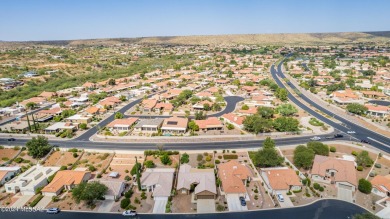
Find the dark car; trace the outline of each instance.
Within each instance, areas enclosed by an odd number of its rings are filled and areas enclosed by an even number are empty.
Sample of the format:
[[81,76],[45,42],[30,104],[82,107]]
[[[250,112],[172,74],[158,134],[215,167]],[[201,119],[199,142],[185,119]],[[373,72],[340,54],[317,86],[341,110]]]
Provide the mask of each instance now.
[[335,133],[334,138],[343,138],[343,135],[341,134],[336,134]]
[[368,140],[362,139],[361,142],[362,143],[370,144],[370,142]]
[[244,197],[239,197],[239,201],[240,200],[242,206],[246,206],[246,202]]
[[17,139],[13,138],[9,138],[8,141],[15,141]]

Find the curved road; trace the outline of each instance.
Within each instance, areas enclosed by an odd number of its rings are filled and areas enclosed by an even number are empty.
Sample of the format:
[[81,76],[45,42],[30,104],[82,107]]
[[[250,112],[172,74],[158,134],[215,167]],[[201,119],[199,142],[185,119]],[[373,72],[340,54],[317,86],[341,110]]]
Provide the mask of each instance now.
[[[289,91],[288,98],[300,107],[314,116],[334,127],[342,132],[347,133],[347,131],[351,130],[355,131],[354,137],[361,139],[366,139],[370,141],[373,146],[387,152],[390,152],[390,141],[389,137],[386,137],[370,130],[355,124],[349,121],[338,115],[336,115],[324,108],[305,96],[299,93],[300,98],[305,102],[305,104],[301,102],[294,96]],[[285,85],[282,83],[280,78],[286,78],[282,71],[283,59],[278,66],[278,70],[276,70],[274,65],[271,66],[271,72],[272,76],[276,82],[280,87],[285,88]],[[309,104],[331,117],[333,117],[338,120],[345,124],[345,126],[338,124],[316,112],[310,108],[305,105]],[[287,84],[293,89],[297,88],[291,83]]]
[[[133,218],[142,219],[173,219],[186,218],[209,219],[263,219],[343,219],[351,218],[354,215],[366,212],[366,210],[354,204],[338,200],[332,200],[322,200],[306,206],[290,208],[281,208],[269,210],[249,211],[231,213],[229,212],[225,213],[203,214],[141,214]],[[54,215],[49,215],[43,212],[36,212],[32,213],[22,212],[0,212],[0,215],[4,216],[4,218],[21,219],[29,218],[50,219],[66,219],[70,218],[75,219],[104,219],[127,218],[129,217],[124,217],[120,214],[98,213],[65,212]]]

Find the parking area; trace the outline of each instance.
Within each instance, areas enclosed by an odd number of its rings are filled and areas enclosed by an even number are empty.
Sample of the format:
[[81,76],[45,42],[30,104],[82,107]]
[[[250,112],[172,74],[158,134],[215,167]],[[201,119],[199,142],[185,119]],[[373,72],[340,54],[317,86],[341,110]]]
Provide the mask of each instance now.
[[11,207],[15,208],[19,207],[23,207],[33,196],[34,195],[21,195],[20,197]]
[[213,199],[198,199],[197,202],[197,213],[214,213],[216,208],[215,207],[215,200]]
[[239,199],[239,195],[237,194],[225,194],[228,206],[228,210],[231,211],[244,211],[248,210],[247,206],[242,206],[240,201]]
[[285,192],[281,192],[279,193],[283,196],[284,200],[283,202],[278,199],[278,201],[280,205],[280,207],[284,208],[287,207],[292,207],[294,206],[292,202]]
[[98,212],[110,212],[113,207],[113,206],[115,202],[114,200],[104,200],[100,206],[98,210]]
[[38,208],[46,208],[47,205],[51,202],[52,198],[53,197],[48,196],[44,196],[37,204],[35,207]]

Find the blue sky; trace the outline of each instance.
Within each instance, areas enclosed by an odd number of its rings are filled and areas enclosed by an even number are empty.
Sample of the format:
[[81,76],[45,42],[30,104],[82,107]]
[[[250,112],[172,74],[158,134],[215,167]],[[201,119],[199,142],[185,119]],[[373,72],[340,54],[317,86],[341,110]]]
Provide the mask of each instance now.
[[78,39],[158,36],[197,35],[232,34],[277,33],[372,31],[381,31],[390,30],[390,0],[270,0],[266,1],[258,0],[153,0],[132,1],[116,0],[0,0],[0,40],[9,41],[40,40],[55,40]]

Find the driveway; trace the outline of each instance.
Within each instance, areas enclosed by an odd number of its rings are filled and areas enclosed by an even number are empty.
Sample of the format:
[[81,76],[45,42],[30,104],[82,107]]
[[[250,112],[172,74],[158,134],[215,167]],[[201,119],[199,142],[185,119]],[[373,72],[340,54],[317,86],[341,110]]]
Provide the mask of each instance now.
[[51,202],[52,198],[53,197],[48,196],[44,196],[37,204],[35,207],[38,208],[46,208],[47,205]]
[[153,208],[153,213],[165,213],[166,206],[168,201],[168,198],[166,197],[155,197],[155,202]]
[[351,189],[340,187],[342,186],[338,186],[338,190],[337,195],[338,199],[342,200],[353,203],[353,191]]
[[239,199],[239,195],[237,194],[225,194],[228,206],[229,211],[244,211],[248,210],[247,206],[241,206],[241,203]]
[[33,196],[34,195],[22,195],[11,207],[15,208],[19,207],[23,207]]
[[104,200],[100,206],[98,210],[98,212],[110,212],[115,202],[114,200]]
[[197,199],[197,213],[214,213],[216,208],[215,207],[215,200],[213,199]]
[[289,197],[285,192],[280,192],[280,194],[282,194],[284,198],[284,201],[282,202],[281,203],[278,198],[278,201],[280,205],[280,207],[284,208],[285,207],[292,207],[294,206]]

